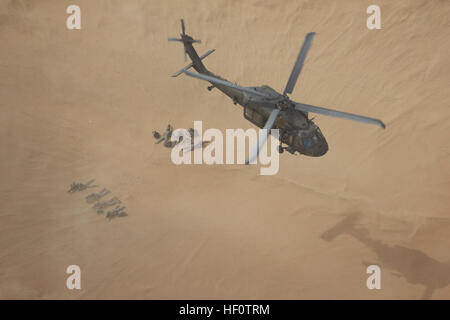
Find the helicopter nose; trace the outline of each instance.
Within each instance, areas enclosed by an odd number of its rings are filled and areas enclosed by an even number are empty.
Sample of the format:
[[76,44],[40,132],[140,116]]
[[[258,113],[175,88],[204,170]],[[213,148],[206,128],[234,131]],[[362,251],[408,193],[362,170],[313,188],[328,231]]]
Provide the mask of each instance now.
[[313,133],[307,134],[301,132],[299,135],[300,143],[303,147],[302,153],[309,156],[314,157],[318,157],[322,156],[327,153],[328,149],[328,144],[325,138],[318,127]]
[[327,153],[328,149],[328,144],[324,136],[320,130],[321,129],[317,128],[316,135],[318,138],[318,142],[316,145],[316,152],[317,156],[322,156]]
[[328,149],[328,145],[325,139],[322,140],[324,141],[321,141],[318,147],[318,156],[322,156],[327,153]]

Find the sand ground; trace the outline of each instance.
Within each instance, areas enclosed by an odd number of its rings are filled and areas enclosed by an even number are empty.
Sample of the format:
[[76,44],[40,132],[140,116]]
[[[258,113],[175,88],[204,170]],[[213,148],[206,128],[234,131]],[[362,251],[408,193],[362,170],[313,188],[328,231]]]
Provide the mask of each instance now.
[[[450,1],[376,1],[382,9],[382,30],[367,30],[366,9],[374,0],[322,1],[192,1],[44,0],[38,1],[0,0],[0,174],[0,298],[16,299],[83,298],[180,298],[391,299],[450,299],[450,254],[449,250],[450,214],[450,60]],[[170,160],[170,150],[155,144],[150,132],[163,129],[170,122],[177,127],[191,127],[194,120],[202,120],[205,128],[253,128],[242,116],[242,110],[217,91],[206,91],[207,84],[187,77],[169,77],[184,65],[181,45],[166,40],[180,32],[179,20],[185,18],[188,33],[203,41],[196,47],[200,54],[214,47],[217,51],[204,61],[209,69],[244,86],[267,84],[282,92],[306,32],[317,32],[301,76],[291,97],[295,100],[379,118],[387,124],[387,129],[321,116],[315,117],[331,148],[321,159],[282,154],[278,175],[261,177],[257,166],[175,166]],[[109,221],[84,200],[91,191],[67,194],[70,182],[95,179],[96,189],[107,188],[124,203],[129,216]],[[82,29],[69,31],[65,28],[66,8],[71,2],[82,7]],[[66,267],[74,263],[82,267],[82,290],[66,289]],[[366,289],[366,265],[378,264],[382,271],[382,290]]]

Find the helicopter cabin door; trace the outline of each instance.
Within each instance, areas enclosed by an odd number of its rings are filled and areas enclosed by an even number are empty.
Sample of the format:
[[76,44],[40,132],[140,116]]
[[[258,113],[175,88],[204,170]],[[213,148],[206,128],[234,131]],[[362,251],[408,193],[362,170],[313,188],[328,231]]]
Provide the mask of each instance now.
[[268,119],[254,109],[248,106],[245,106],[244,109],[244,118],[251,122],[260,128],[263,128],[267,120]]

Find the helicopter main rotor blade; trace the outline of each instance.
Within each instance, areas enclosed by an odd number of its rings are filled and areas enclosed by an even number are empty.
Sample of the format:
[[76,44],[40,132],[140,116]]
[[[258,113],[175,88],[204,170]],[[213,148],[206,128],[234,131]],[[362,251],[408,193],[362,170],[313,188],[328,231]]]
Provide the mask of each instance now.
[[266,132],[262,131],[259,136],[257,146],[256,144],[256,149],[253,149],[249,156],[249,157],[245,164],[247,165],[250,163],[254,164],[257,157],[259,153],[266,141],[270,130],[273,126],[278,115],[280,111],[281,110],[276,108],[272,110],[265,125],[264,125],[263,129],[266,129]]
[[291,94],[296,83],[299,75],[301,71],[308,52],[311,46],[313,38],[315,34],[314,32],[309,32],[306,36],[301,49],[298,56],[295,64],[292,71],[283,93],[284,94],[288,93]]
[[265,98],[269,98],[272,97],[268,95],[250,88],[243,87],[221,79],[203,74],[199,73],[195,73],[185,70],[182,72],[189,76],[203,80],[220,85],[228,86],[229,87],[242,91],[247,92],[251,94],[260,96]]
[[381,120],[354,114],[335,110],[326,108],[319,107],[301,103],[295,103],[295,109],[306,112],[310,112],[340,118],[348,119],[364,123],[373,124],[379,126],[384,129],[386,126]]

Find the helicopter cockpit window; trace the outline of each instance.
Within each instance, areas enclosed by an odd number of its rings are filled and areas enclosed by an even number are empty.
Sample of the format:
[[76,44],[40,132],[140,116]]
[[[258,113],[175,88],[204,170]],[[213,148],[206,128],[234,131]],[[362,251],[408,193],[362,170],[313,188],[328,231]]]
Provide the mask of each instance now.
[[305,148],[307,149],[311,147],[312,143],[312,141],[310,137],[307,137],[303,139],[303,143]]

